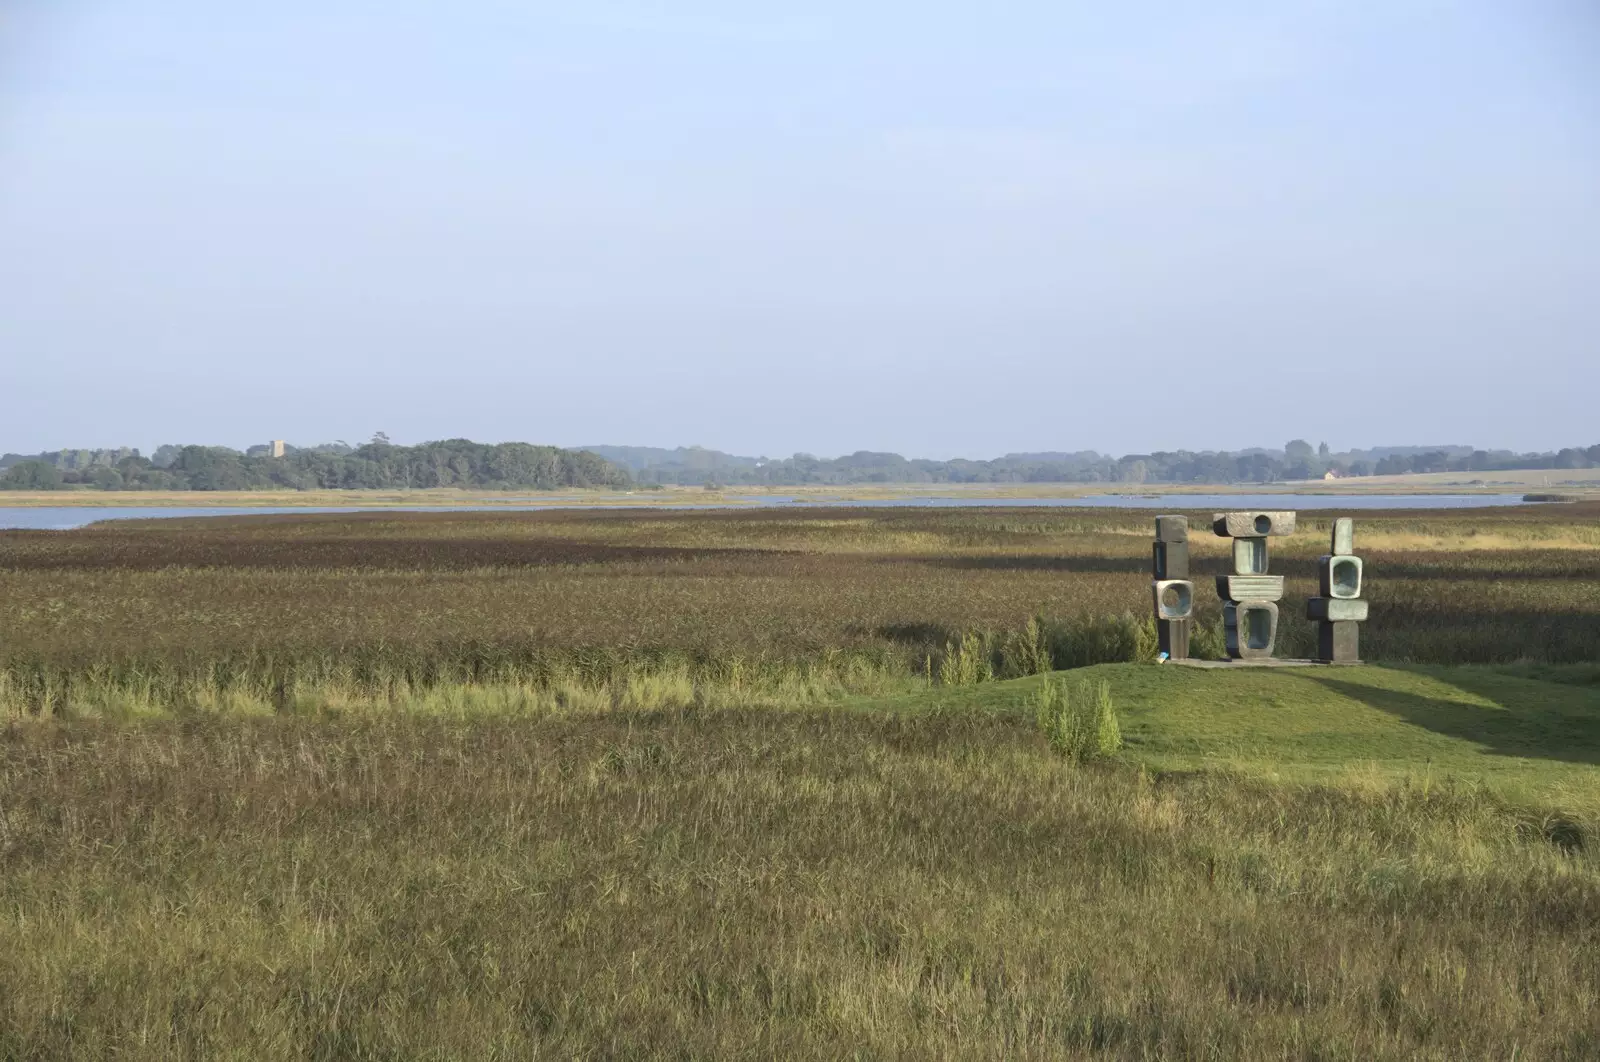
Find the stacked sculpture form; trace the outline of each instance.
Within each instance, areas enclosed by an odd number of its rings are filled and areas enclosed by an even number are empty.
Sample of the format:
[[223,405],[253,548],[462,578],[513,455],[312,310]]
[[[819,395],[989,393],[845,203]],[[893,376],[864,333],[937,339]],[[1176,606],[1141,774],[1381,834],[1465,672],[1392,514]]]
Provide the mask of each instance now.
[[1349,663],[1359,661],[1359,624],[1368,618],[1368,602],[1362,599],[1363,561],[1354,552],[1353,519],[1339,518],[1334,521],[1330,554],[1319,559],[1320,596],[1310,599],[1307,604],[1307,616],[1318,623],[1318,660],[1330,663]]
[[1279,619],[1278,601],[1283,597],[1284,578],[1269,574],[1268,537],[1291,535],[1295,528],[1295,513],[1279,511],[1214,514],[1213,530],[1216,535],[1232,539],[1233,574],[1215,577],[1219,595],[1224,601],[1223,612],[1226,647],[1231,658],[1245,660],[1266,659],[1272,656]]
[[[1225,642],[1228,655],[1234,660],[1259,661],[1272,658],[1277,632],[1285,578],[1269,574],[1268,538],[1294,534],[1297,515],[1291,511],[1217,513],[1213,517],[1213,533],[1232,540],[1232,574],[1215,576],[1218,594],[1222,598]],[[1334,521],[1331,554],[1320,558],[1320,596],[1307,601],[1307,616],[1318,624],[1318,660],[1327,663],[1359,663],[1359,624],[1368,618],[1368,602],[1362,599],[1363,561],[1354,554],[1353,519],[1340,517]],[[1186,660],[1189,656],[1194,596],[1190,579],[1187,518],[1178,514],[1156,517],[1156,539],[1153,545],[1153,594],[1160,651],[1167,660]]]
[[1158,633],[1158,648],[1169,660],[1188,659],[1193,607],[1193,584],[1189,579],[1188,530],[1186,516],[1177,515],[1156,517],[1156,540],[1153,545],[1153,592]]

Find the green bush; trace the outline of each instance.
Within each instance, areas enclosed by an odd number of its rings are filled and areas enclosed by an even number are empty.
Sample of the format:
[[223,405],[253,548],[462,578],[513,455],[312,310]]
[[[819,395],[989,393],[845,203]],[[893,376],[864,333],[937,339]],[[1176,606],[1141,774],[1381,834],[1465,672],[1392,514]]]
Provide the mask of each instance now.
[[1227,658],[1225,632],[1221,622],[1207,623],[1196,621],[1192,628],[1190,644],[1190,656],[1195,659],[1210,660],[1222,660]]
[[994,674],[987,637],[976,632],[966,632],[959,643],[947,642],[939,666],[940,685],[951,686],[971,686],[994,680]]
[[1001,660],[1000,673],[1007,678],[1025,677],[1054,671],[1053,655],[1043,621],[1038,617],[1030,617],[1022,629],[1007,633],[1002,643],[1000,654]]
[[1034,697],[1036,722],[1054,749],[1066,758],[1076,761],[1105,758],[1116,754],[1123,745],[1109,684],[1103,681],[1093,686],[1082,684],[1071,690],[1065,679],[1057,678],[1047,682]]
[[1120,616],[1104,616],[1084,615],[1070,618],[1052,627],[1049,637],[1052,658],[1057,669],[1086,667],[1104,663],[1155,662],[1158,641],[1153,617],[1137,618],[1131,613],[1124,613]]

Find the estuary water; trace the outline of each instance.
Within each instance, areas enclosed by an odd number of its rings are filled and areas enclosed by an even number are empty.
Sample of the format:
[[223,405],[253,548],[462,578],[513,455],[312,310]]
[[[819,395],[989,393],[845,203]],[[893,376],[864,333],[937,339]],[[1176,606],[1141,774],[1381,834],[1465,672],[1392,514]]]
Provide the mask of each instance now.
[[69,530],[108,520],[289,515],[374,512],[521,512],[586,509],[627,510],[701,510],[853,508],[1108,508],[1174,512],[1198,510],[1335,510],[1349,512],[1396,509],[1466,509],[1524,504],[1520,494],[1415,495],[1282,493],[1278,494],[1111,494],[1075,497],[1017,497],[973,498],[917,496],[864,500],[823,496],[744,496],[737,502],[722,501],[700,504],[642,498],[627,502],[590,503],[554,499],[544,504],[516,504],[420,506],[284,507],[255,506],[157,507],[117,506],[7,507],[0,503],[0,529]]

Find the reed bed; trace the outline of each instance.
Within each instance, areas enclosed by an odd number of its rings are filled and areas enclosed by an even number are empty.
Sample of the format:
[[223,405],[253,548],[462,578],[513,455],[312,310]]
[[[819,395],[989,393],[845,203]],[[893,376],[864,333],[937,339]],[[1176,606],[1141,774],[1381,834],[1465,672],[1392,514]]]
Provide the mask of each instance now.
[[944,711],[915,715],[730,708],[493,718],[381,713],[336,719],[199,717],[141,725],[12,723],[0,737],[0,1058],[766,1058],[857,1057],[1189,1059],[1591,1059],[1600,1053],[1600,867],[1589,826],[1502,805],[1479,790],[1442,785],[1300,786],[1208,773],[1157,774],[1115,762],[1074,767],[1027,716]]
[[[1323,699],[1250,715],[1184,668],[1109,669],[994,687],[993,680],[1155,656],[1148,601],[1148,517],[1113,511],[932,510],[702,513],[375,514],[109,524],[71,533],[0,533],[0,1058],[920,1058],[1389,1060],[1592,1059],[1600,1053],[1600,826],[1581,787],[1594,763],[1587,722],[1600,634],[1600,505],[1382,515],[1358,522],[1374,608],[1365,651],[1380,660],[1516,665],[1453,680],[1373,669],[1373,689],[1279,680],[1273,695]],[[1274,556],[1290,580],[1282,652],[1307,649],[1294,600],[1308,595],[1328,518],[1314,515]],[[1310,742],[1318,753],[1383,746],[1417,770],[1272,771],[1273,757]],[[1548,756],[1549,785],[1489,786],[1466,771],[1484,747],[1532,772]],[[1215,601],[1203,608],[1197,650],[1221,653]],[[1198,572],[1221,569],[1223,543],[1195,536]],[[1255,671],[1231,677],[1245,690],[1286,676]],[[1250,766],[1178,753],[1230,750]],[[1398,740],[1457,756],[1393,752]]]
[[[378,704],[461,683],[550,691],[578,687],[614,700],[630,680],[688,681],[698,704],[742,696],[766,700],[872,693],[941,675],[952,652],[976,637],[991,675],[1028,673],[1005,655],[1033,621],[1042,631],[1051,667],[1148,658],[1148,515],[1105,510],[854,510],[705,512],[383,513],[118,522],[74,532],[0,532],[0,711],[10,714],[160,705],[177,710],[227,703],[286,710],[359,700]],[[1600,506],[1569,505],[1455,513],[1401,512],[1361,517],[1358,543],[1367,559],[1373,614],[1363,640],[1369,659],[1434,663],[1572,663],[1592,660],[1600,637]],[[1309,655],[1314,634],[1296,604],[1314,593],[1315,564],[1331,515],[1309,515],[1297,536],[1278,546],[1273,569],[1287,574],[1281,655]],[[1223,543],[1196,533],[1201,654],[1219,654],[1221,613],[1204,577],[1224,564]]]

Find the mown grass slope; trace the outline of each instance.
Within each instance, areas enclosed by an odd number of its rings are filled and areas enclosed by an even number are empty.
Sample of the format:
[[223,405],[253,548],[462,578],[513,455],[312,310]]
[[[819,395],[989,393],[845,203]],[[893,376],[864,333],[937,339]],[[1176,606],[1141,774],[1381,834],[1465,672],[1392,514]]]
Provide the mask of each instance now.
[[[1158,770],[1217,769],[1292,781],[1386,786],[1398,782],[1485,786],[1509,800],[1561,805],[1600,815],[1600,673],[1589,667],[1473,667],[1393,666],[1197,669],[1172,665],[1101,665],[1069,673],[1082,688],[1108,682],[1117,705],[1128,757]],[[1028,716],[1030,697],[1043,679],[1034,678],[860,702],[866,709],[949,710],[959,707]]]

